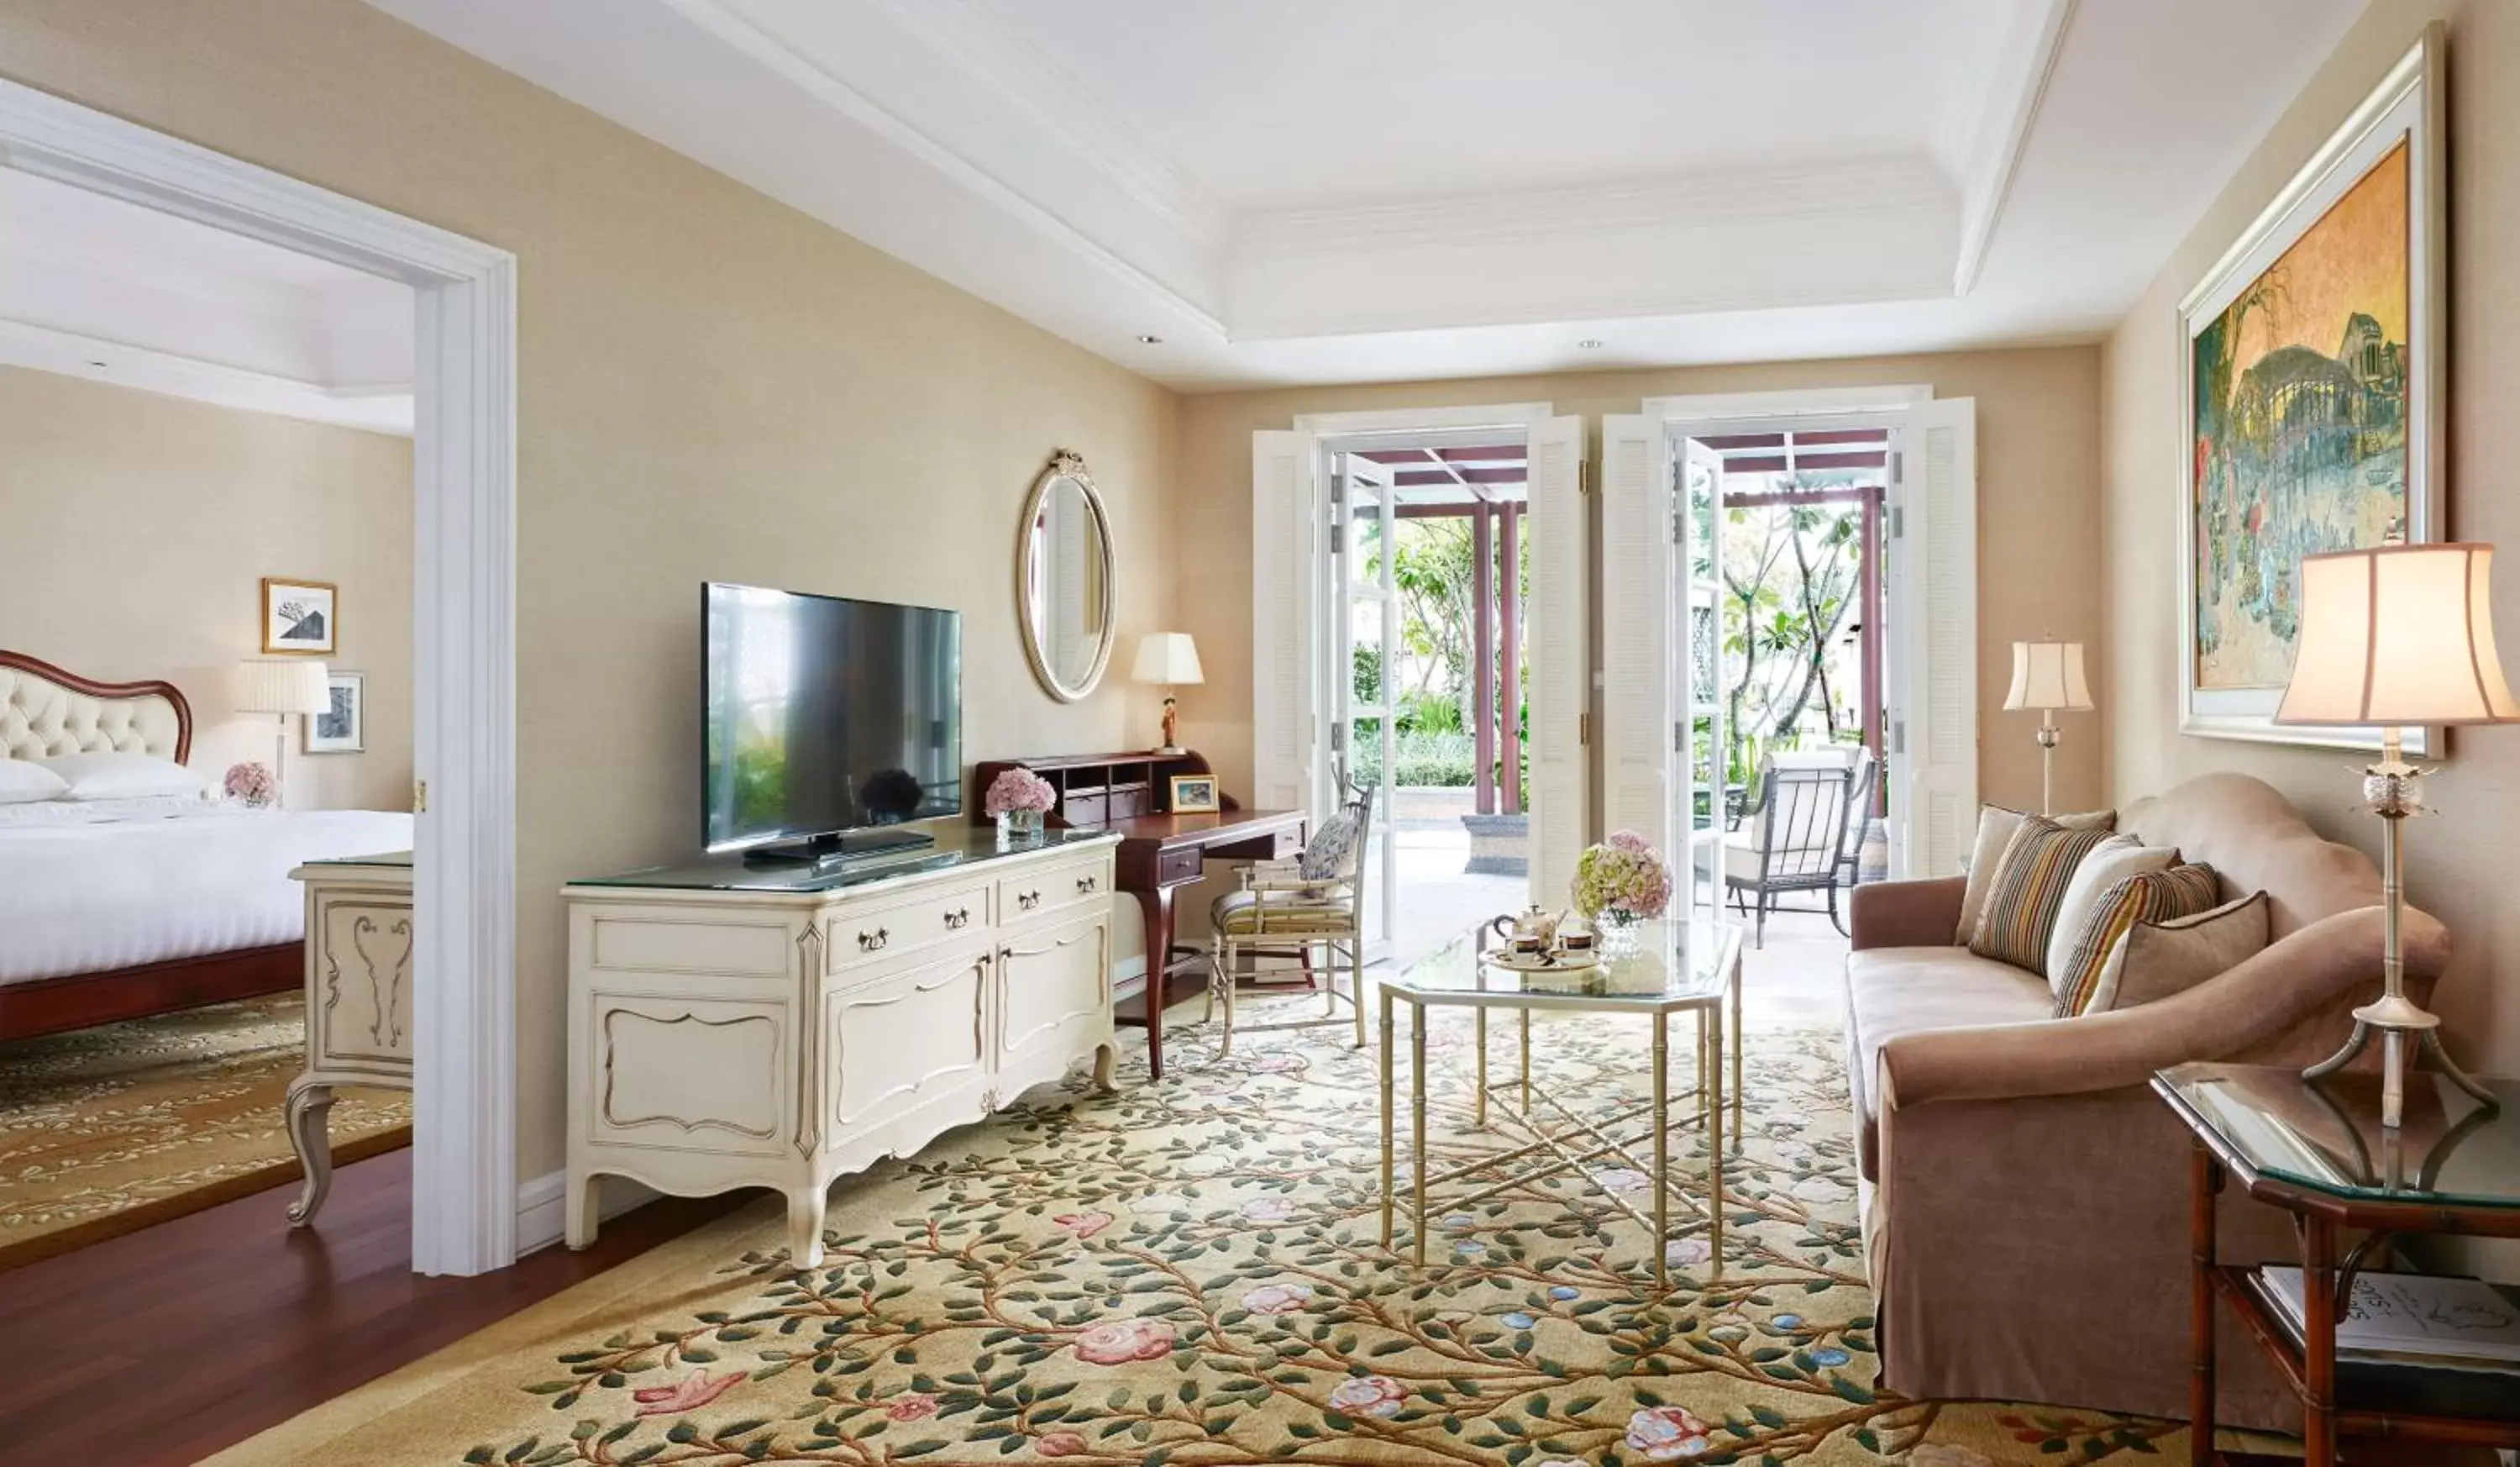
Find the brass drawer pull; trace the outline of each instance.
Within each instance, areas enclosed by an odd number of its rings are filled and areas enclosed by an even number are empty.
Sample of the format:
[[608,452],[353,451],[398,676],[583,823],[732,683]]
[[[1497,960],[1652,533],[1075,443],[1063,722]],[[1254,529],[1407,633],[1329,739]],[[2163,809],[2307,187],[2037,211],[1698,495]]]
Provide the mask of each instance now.
[[1017,902],[1019,909],[1028,911],[1037,908],[1041,901],[1041,894],[1037,891],[1017,894]]
[[869,952],[882,949],[888,943],[888,933],[886,929],[879,928],[872,933],[862,932],[856,936],[862,952]]
[[1099,877],[1092,875],[1077,878],[1076,889],[1079,894],[1090,894],[1097,891],[1099,886]]
[[958,930],[968,925],[970,916],[967,907],[943,914],[944,925],[950,930]]

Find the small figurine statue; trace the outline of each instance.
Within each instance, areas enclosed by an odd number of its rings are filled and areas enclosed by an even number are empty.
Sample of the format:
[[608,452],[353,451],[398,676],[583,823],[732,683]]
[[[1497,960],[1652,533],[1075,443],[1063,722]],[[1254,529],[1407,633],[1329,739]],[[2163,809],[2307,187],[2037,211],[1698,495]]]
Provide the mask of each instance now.
[[1162,703],[1161,727],[1161,747],[1158,752],[1169,754],[1182,752],[1177,740],[1177,699],[1167,694]]

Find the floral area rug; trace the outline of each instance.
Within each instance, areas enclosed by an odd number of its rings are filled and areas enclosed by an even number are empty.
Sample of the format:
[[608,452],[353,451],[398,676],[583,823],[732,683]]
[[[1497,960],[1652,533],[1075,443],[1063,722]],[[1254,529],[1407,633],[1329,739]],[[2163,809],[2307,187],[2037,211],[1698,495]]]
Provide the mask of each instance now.
[[[1745,1147],[1732,1169],[1726,1267],[1716,1276],[1699,1233],[1673,1242],[1670,1292],[1655,1292],[1646,1236],[1607,1200],[1647,1181],[1613,1163],[1430,1215],[1430,1267],[1420,1270],[1380,1246],[1379,1133],[1373,1061],[1324,1031],[1244,1037],[1221,1064],[1189,1033],[1172,1078],[1099,1097],[1074,1084],[834,1188],[828,1264],[802,1277],[787,1268],[776,1205],[750,1207],[234,1450],[227,1462],[621,1464],[1063,1462],[1186,1467],[1286,1461],[1321,1464],[1909,1463],[1923,1467],[2162,1460],[2184,1452],[2178,1425],[2073,1410],[1906,1401],[1876,1391],[1873,1322],[1855,1218],[1847,1103],[1831,1033],[1753,1032]],[[1642,1027],[1591,1018],[1541,1020],[1535,1072],[1584,1112],[1622,1104],[1642,1086]],[[1516,1143],[1514,1127],[1468,1125],[1466,1023],[1437,1029],[1432,1149],[1453,1161]],[[1689,1131],[1679,1150],[1699,1166],[1702,1143]]]
[[[303,1067],[303,996],[287,993],[0,1044],[0,1270],[297,1179],[300,1173],[283,1123],[286,1087]],[[410,1106],[406,1092],[347,1088],[339,1091],[329,1121],[337,1163],[409,1144]]]

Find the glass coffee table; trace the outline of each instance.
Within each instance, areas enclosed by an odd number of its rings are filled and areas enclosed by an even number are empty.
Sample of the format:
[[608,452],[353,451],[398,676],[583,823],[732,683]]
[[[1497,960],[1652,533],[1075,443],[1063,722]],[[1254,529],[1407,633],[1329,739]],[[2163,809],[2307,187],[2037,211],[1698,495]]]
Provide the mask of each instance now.
[[[1446,1198],[1447,1207],[1463,1207],[1612,1156],[1652,1179],[1650,1214],[1613,1191],[1606,1197],[1653,1233],[1656,1286],[1666,1286],[1673,1199],[1697,1212],[1708,1234],[1712,1270],[1721,1273],[1724,1241],[1723,1183],[1728,1067],[1735,1148],[1740,1124],[1740,930],[1713,919],[1645,921],[1594,967],[1533,973],[1508,970],[1491,961],[1489,928],[1476,927],[1381,983],[1380,1091],[1383,1246],[1392,1246],[1397,1206],[1396,1014],[1401,1004],[1411,1007],[1411,1205],[1415,1260],[1425,1263],[1430,1190],[1472,1183],[1465,1195]],[[1649,1097],[1604,1116],[1584,1116],[1531,1079],[1532,1013],[1536,1010],[1639,1017],[1650,1025]],[[1429,1009],[1471,1009],[1475,1034],[1474,1124],[1485,1128],[1492,1097],[1512,1097],[1527,1142],[1429,1176],[1426,1040]],[[1673,1101],[1693,1101],[1696,1113],[1679,1123],[1702,1128],[1707,1150],[1703,1196],[1691,1196],[1675,1180],[1670,1163]],[[1508,1084],[1491,1084],[1487,1018],[1492,1010],[1513,1010],[1519,1030],[1519,1073]],[[1697,1020],[1696,1067],[1687,1089],[1672,1089],[1669,1060],[1671,1021],[1682,1013]],[[1535,1101],[1551,1115],[1549,1124],[1534,1118]],[[1480,1185],[1479,1179],[1506,1169],[1511,1173]],[[1648,1129],[1625,1136],[1642,1120]],[[1650,1164],[1637,1153],[1649,1146]]]

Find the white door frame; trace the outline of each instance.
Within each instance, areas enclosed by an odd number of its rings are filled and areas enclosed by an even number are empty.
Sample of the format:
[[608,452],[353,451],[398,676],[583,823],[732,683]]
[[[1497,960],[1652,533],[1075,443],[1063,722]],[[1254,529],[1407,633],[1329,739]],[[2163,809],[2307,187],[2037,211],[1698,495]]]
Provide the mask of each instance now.
[[474,1274],[507,1266],[516,1257],[515,836],[516,256],[503,251],[0,78],[0,163],[413,286],[417,299],[415,385],[415,770],[426,797],[415,829],[413,1267],[421,1273]]

